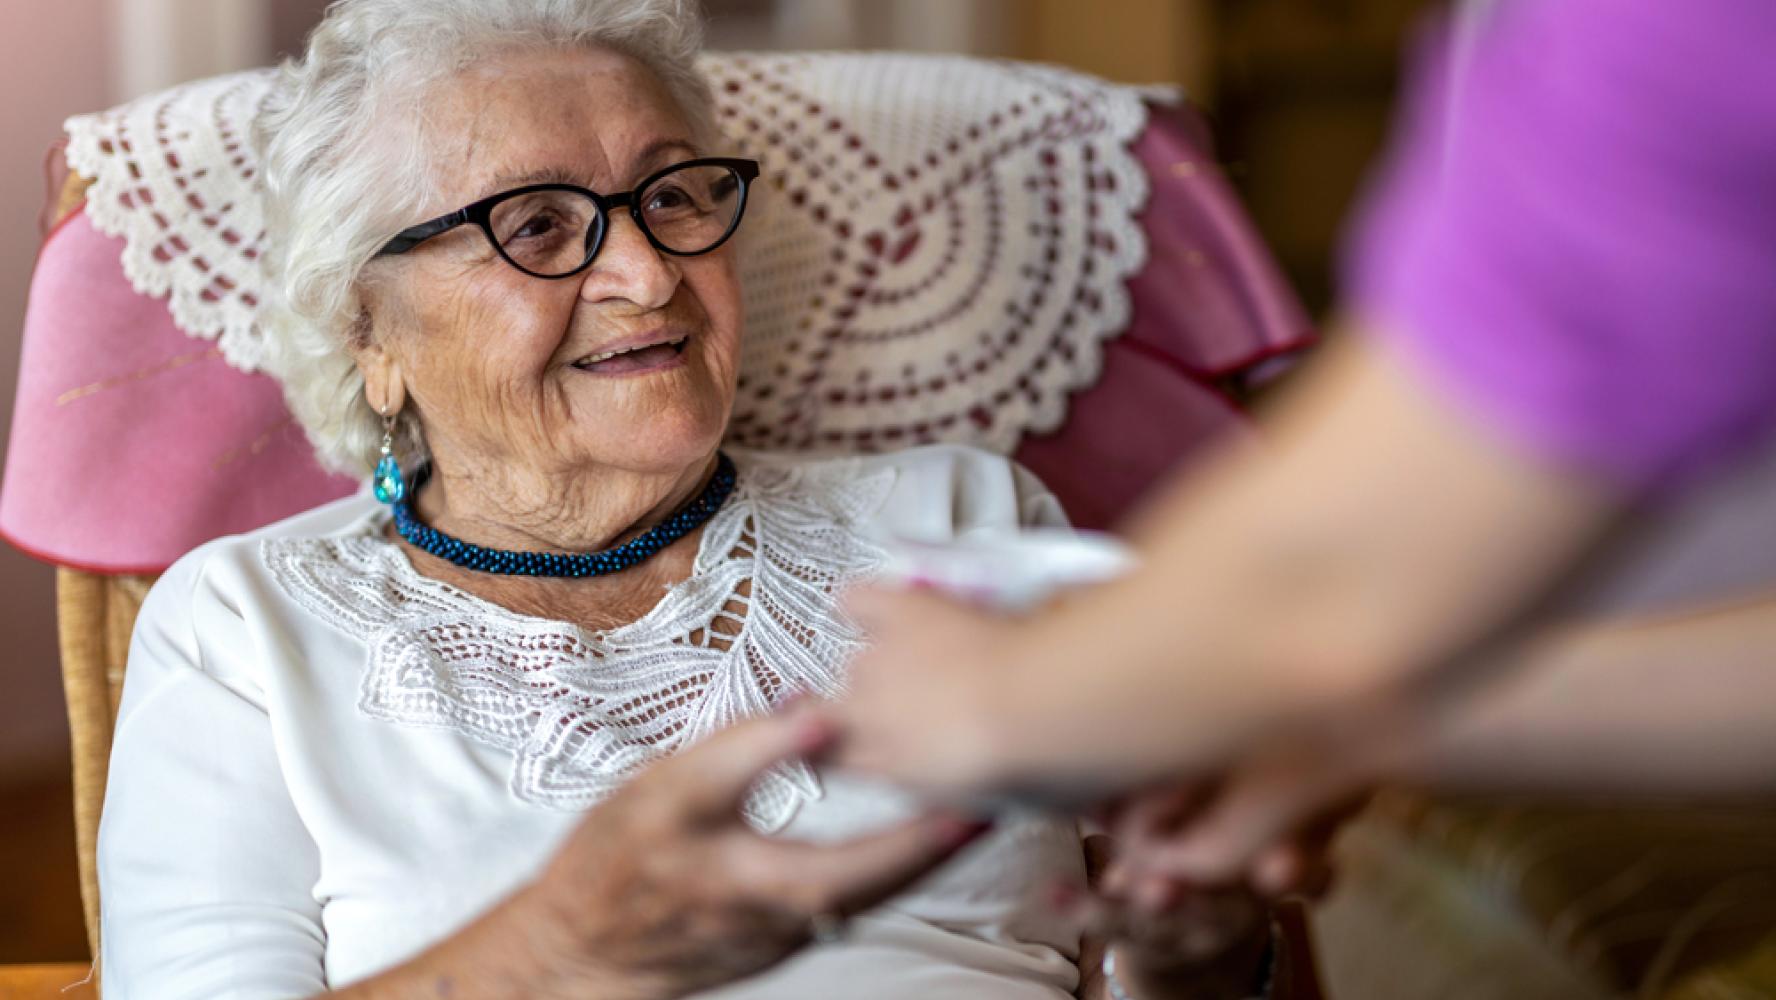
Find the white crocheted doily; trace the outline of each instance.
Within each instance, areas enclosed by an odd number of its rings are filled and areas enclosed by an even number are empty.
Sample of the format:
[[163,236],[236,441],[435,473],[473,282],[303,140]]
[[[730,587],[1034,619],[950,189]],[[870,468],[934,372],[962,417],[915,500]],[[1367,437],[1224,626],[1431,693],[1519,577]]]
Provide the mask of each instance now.
[[[740,259],[749,319],[732,437],[742,444],[782,450],[875,450],[941,439],[1011,452],[1024,434],[1058,426],[1069,394],[1096,378],[1103,340],[1125,329],[1130,311],[1124,283],[1145,260],[1145,242],[1135,216],[1148,194],[1145,173],[1128,147],[1147,122],[1142,92],[1055,68],[943,56],[815,53],[786,55],[721,54],[704,57],[723,129],[738,150],[763,162],[765,185],[749,213]],[[125,238],[124,271],[138,292],[168,297],[173,320],[191,335],[215,340],[230,364],[251,372],[267,357],[254,316],[267,291],[259,254],[265,236],[248,125],[275,78],[264,69],[201,81],[67,122],[70,168],[93,181],[86,210],[100,232]]]
[[256,318],[267,284],[259,258],[266,233],[249,126],[269,93],[274,73],[264,70],[213,78],[150,95],[106,112],[69,118],[65,125],[68,141],[64,155],[70,168],[91,181],[84,211],[100,233],[124,238],[123,271],[135,289],[146,295],[167,297],[174,324],[194,337],[216,340],[230,365],[256,372],[266,356]]

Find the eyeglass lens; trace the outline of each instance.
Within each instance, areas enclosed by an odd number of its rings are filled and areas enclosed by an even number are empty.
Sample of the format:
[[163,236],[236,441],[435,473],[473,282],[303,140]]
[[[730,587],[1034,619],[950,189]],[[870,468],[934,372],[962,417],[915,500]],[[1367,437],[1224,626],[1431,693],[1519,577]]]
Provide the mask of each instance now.
[[[519,267],[543,277],[571,274],[587,262],[600,244],[605,223],[594,201],[582,193],[553,189],[530,192],[501,201],[490,211],[489,226],[503,253]],[[740,207],[741,177],[727,166],[692,165],[661,175],[635,196],[640,223],[658,244],[677,254],[697,254],[711,249],[731,231]]]

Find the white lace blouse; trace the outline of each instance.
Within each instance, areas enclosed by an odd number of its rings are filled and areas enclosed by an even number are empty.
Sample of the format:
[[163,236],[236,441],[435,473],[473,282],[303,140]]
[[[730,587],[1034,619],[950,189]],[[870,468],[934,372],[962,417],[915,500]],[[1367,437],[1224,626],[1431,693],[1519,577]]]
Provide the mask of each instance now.
[[[585,810],[647,762],[800,690],[835,693],[859,635],[835,612],[835,590],[878,569],[887,537],[937,539],[1062,521],[1057,502],[1009,460],[971,449],[933,446],[875,458],[812,461],[738,452],[739,488],[705,529],[692,575],[637,622],[602,633],[516,614],[418,574],[382,531],[388,515],[366,495],[343,500],[251,534],[212,542],[179,561],[151,590],[137,623],[117,727],[99,843],[104,987],[110,999],[303,997],[395,966],[460,927],[535,873]],[[709,995],[727,998],[1063,998],[1075,987],[1077,938],[1029,902],[1033,887],[1082,865],[1076,832],[1070,823],[1030,820],[1009,824],[909,893],[858,919],[846,941],[813,948],[770,973]],[[814,840],[852,836],[904,817],[912,806],[887,788],[788,767],[761,784],[746,813],[759,828]],[[740,619],[731,642],[710,627],[721,616]]]

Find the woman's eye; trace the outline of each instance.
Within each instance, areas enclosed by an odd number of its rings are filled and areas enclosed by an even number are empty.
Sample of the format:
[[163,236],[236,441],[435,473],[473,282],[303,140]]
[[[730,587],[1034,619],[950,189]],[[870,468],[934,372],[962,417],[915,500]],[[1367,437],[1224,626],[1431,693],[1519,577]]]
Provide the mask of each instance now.
[[691,206],[691,199],[682,191],[676,188],[665,188],[651,194],[644,210],[648,212],[667,212],[685,208]]
[[533,217],[525,222],[512,234],[512,238],[534,238],[549,235],[557,226],[557,220],[550,215],[542,214]]

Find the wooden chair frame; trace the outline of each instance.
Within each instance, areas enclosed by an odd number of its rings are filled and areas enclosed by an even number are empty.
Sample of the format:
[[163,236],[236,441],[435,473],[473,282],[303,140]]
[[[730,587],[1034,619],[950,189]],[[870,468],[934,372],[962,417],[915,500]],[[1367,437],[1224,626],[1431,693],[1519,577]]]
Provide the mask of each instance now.
[[134,620],[154,577],[144,576],[109,576],[63,568],[57,571],[57,615],[63,678],[69,714],[78,865],[82,901],[89,944],[95,957],[99,954],[98,892],[96,853],[98,825],[104,799],[112,739]]

